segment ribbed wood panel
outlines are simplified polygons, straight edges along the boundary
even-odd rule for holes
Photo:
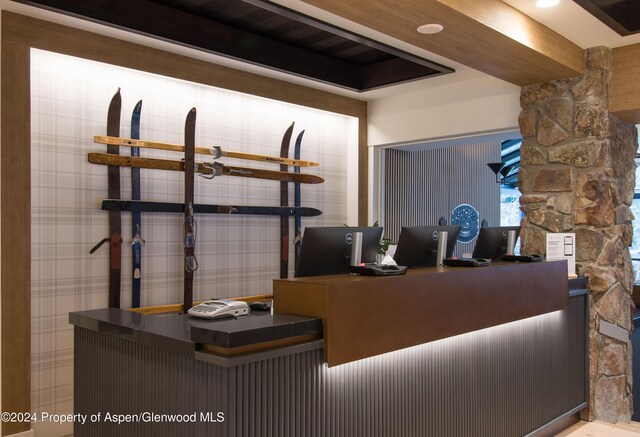
[[[75,436],[174,436],[285,437],[396,437],[436,436],[513,437],[527,435],[550,421],[579,406],[585,401],[585,322],[586,295],[571,298],[568,309],[328,369],[323,362],[322,350],[315,350],[225,369],[174,354],[156,350],[108,335],[76,328],[76,361],[75,408],[77,413],[87,414],[110,411],[128,414],[146,411],[162,413],[224,412],[224,423],[170,423],[92,424],[75,427]]]
[[[495,176],[486,164],[500,161],[500,142],[492,142],[418,151],[406,151],[390,148],[383,152],[384,184],[382,190],[381,221],[388,236],[397,241],[402,226],[437,225],[440,217],[445,217],[450,223],[450,213],[457,206],[464,203],[472,205],[478,212],[480,221],[486,219],[490,226],[500,226],[500,185],[495,182]],[[457,243],[456,254],[473,251],[475,240],[469,243]]]

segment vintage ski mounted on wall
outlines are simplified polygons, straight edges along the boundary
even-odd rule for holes
[[[192,108],[188,113],[185,124],[185,147],[184,170],[185,179],[184,206],[184,216],[185,214],[184,226],[184,310],[185,314],[193,305],[193,279],[194,273],[198,268],[198,263],[195,254],[195,248],[197,233],[197,226],[194,215],[195,157],[195,135],[196,109]]]
[[[92,255],[100,246],[106,242],[110,242],[108,306],[112,308],[120,308],[121,278],[121,246],[122,242],[121,231],[121,211],[113,210],[109,212],[109,228],[110,236],[104,239],[97,244],[89,251]],[[107,119],[107,136],[119,136],[122,100],[119,87],[109,104]],[[110,164],[107,171],[108,194],[111,199],[120,199],[120,168]],[[119,154],[119,146],[107,146],[107,156],[113,157]]]
[[[294,216],[294,264],[297,271],[302,241],[302,223],[301,216]],[[300,159],[302,138],[303,138],[305,131],[303,130],[298,135],[295,142],[294,151],[294,159]],[[298,183],[294,183],[294,204],[296,208],[301,208],[301,185]],[[298,167],[294,168],[294,173],[300,173],[300,168]]]
[[[292,159],[273,156],[223,150],[220,146],[214,146],[210,147],[195,147],[195,154],[211,156],[215,159],[222,157],[249,160],[302,167],[319,166],[317,162],[302,160],[298,158]],[[103,136],[94,136],[94,143],[131,147],[146,148],[170,151],[184,152],[184,145],[152,141],[142,140],[134,138],[130,138]]]
[[[225,151],[218,147],[208,149],[195,147],[196,107],[190,110],[185,120],[184,145],[180,145],[139,140],[142,101],[138,102],[132,113],[131,124],[131,138],[119,137],[121,102],[120,89],[108,105],[107,135],[94,137],[95,142],[107,144],[107,153],[88,153],[88,162],[108,166],[108,199],[102,201],[102,209],[108,211],[110,235],[92,249],[91,254],[105,242],[110,242],[109,307],[120,307],[121,279],[121,212],[132,212],[132,245],[133,249],[132,272],[132,307],[140,307],[142,270],[141,261],[142,233],[141,212],[183,213],[184,290],[183,311],[187,311],[193,306],[193,292],[194,272],[199,268],[195,253],[197,232],[196,213],[212,214],[280,216],[280,278],[288,277],[289,261],[289,217],[295,217],[296,255],[299,251],[301,236],[301,218],[321,215],[321,210],[301,206],[300,184],[317,184],[325,181],[317,175],[301,173],[300,168],[320,165],[316,162],[300,160],[300,151],[304,130],[299,134],[296,140],[293,160],[288,157],[294,122],[286,129],[281,142],[280,157]],[[195,204],[195,173],[210,180],[216,176],[232,176],[280,181],[280,206],[256,206]],[[141,201],[141,177],[140,172],[142,168],[183,172],[185,178],[184,193],[184,203]],[[279,164],[281,171],[277,171],[224,165],[218,162],[204,163],[195,161],[195,153],[207,154],[215,159],[224,156],[229,158],[244,159]],[[148,148],[184,152],[184,160],[171,160],[140,157],[140,148]],[[119,167],[131,167],[131,200],[121,200]],[[289,206],[288,182],[295,183],[295,206]],[[119,147],[130,147],[131,156],[119,155]],[[288,171],[289,164],[295,167],[293,172]]]
[[[303,174],[288,172],[257,169],[253,168],[229,166],[216,162],[214,163],[194,163],[194,170],[203,177],[212,178],[216,176],[232,176],[291,182],[296,182],[310,184],[316,184],[324,182],[324,179],[315,175]],[[185,163],[181,161],[150,158],[142,158],[112,155],[100,153],[89,153],[88,158],[89,162],[102,165],[131,167],[185,172]]]
[[[280,268],[280,278],[288,278],[289,256],[289,217],[281,217],[281,227]],[[295,122],[292,122],[288,129],[286,130],[281,143],[280,157],[284,159],[288,159],[290,142]],[[288,190],[288,181],[282,180],[280,187],[281,207],[288,207],[288,199],[289,195]],[[288,165],[281,165],[280,168],[281,172],[288,172]]]
[[[132,307],[136,308],[140,307],[141,291],[141,278],[142,274],[141,259],[142,246],[146,243],[141,234],[142,230],[141,211],[132,211],[132,233],[133,237],[131,242],[132,246]],[[141,177],[139,168],[131,168],[131,199],[138,202],[141,198]],[[131,120],[131,137],[135,139],[140,137],[140,124],[142,101],[141,99],[134,108]],[[139,147],[131,147],[131,157],[140,157],[140,151]]]
[[[284,216],[303,216],[308,217],[321,215],[322,211],[314,208],[306,207],[280,207],[258,206],[223,205],[193,204],[194,213],[214,214],[245,215]],[[102,201],[102,210],[113,210],[126,211],[147,212],[184,213],[184,204],[180,203],[160,202],[141,201],[119,200],[107,199]]]

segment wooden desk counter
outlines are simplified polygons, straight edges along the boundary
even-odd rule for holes
[[[339,275],[273,280],[274,312],[318,317],[322,318],[324,326],[325,359],[329,367],[405,348],[566,308],[568,304],[567,266],[565,261],[537,263],[495,263],[489,268],[455,268],[449,267],[414,269],[401,276],[374,277]]]

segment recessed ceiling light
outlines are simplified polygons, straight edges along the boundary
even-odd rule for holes
[[[425,24],[418,27],[417,31],[422,34],[433,34],[441,32],[444,28],[442,25],[438,24]]]
[[[536,2],[536,6],[542,8],[547,8],[552,7],[558,5],[559,1],[560,0],[537,0]]]

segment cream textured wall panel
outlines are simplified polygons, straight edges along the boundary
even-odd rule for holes
[[[302,185],[302,205],[321,209],[324,215],[303,219],[303,226],[337,226],[348,221],[347,204],[348,144],[357,144],[357,125],[349,117],[308,108],[33,49],[31,62],[32,296],[32,403],[34,411],[65,412],[72,411],[73,377],[73,339],[68,312],[107,307],[109,246],[105,245],[92,255],[88,253],[95,243],[108,236],[108,213],[100,209],[100,201],[107,197],[107,167],[87,162],[87,152],[106,152],[106,146],[93,143],[93,135],[105,135],[108,103],[119,86],[122,94],[121,136],[129,136],[131,113],[136,102],[142,98],[141,138],[183,144],[185,118],[191,107],[197,107],[196,145],[219,145],[226,149],[261,154],[278,155],[283,134],[292,121],[296,121],[290,151],[292,157],[295,137],[305,129],[301,158],[321,162],[319,167],[301,170],[325,178],[323,185]],[[194,298],[231,297],[271,292],[272,280],[279,276],[280,221],[278,217],[214,215],[196,214],[198,228],[196,254],[201,268],[195,273]],[[142,251],[142,306],[181,302],[183,289],[182,214],[142,213],[142,236],[147,242]],[[196,203],[280,206],[279,182],[226,176],[209,180],[196,177]],[[183,203],[183,173],[141,169],[142,200]],[[122,306],[129,307],[131,300],[131,213],[122,213]],[[280,166],[222,158],[224,164],[278,170]],[[142,149],[141,156],[180,160],[178,153]],[[130,169],[121,168],[122,199],[130,199]],[[293,248],[290,250],[290,276],[293,272]],[[121,155],[130,155],[129,148],[120,148]],[[290,184],[290,206],[293,202],[293,184]],[[293,243],[293,218],[290,239]]]

